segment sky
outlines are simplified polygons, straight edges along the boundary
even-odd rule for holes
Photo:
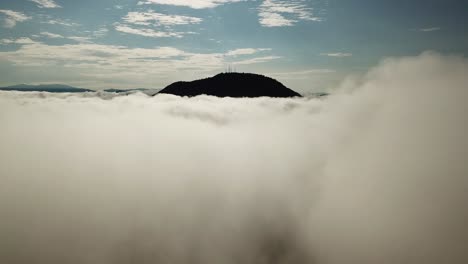
[[[360,0],[175,0],[5,0],[0,2],[0,85],[58,83],[93,89],[122,88],[162,88],[175,81],[196,79],[211,76],[230,67],[239,72],[250,72],[268,75],[277,79],[289,87],[300,92],[317,92],[330,90],[346,76],[364,73],[385,58],[417,55],[429,50],[441,53],[468,56],[468,1],[460,0],[394,0],[390,1]]]

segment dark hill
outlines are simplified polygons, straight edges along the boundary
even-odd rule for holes
[[[208,95],[220,97],[234,97],[238,98],[243,97],[301,97],[301,95],[294,91],[286,87],[281,83],[274,79],[261,75],[246,73],[222,73],[213,77],[189,82],[176,82],[168,86],[159,92],[163,94],[171,94],[181,96],[187,96]]]

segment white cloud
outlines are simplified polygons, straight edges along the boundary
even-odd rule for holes
[[[438,31],[442,29],[439,27],[431,27],[429,28],[423,28],[419,29],[419,31],[423,32],[427,32]]]
[[[259,49],[249,48],[246,48],[242,49],[237,49],[229,51],[224,55],[228,56],[232,56],[249,55],[254,54],[258,52],[265,51],[271,51],[271,49],[265,49],[263,48]]]
[[[352,53],[343,53],[339,52],[337,53],[321,53],[320,55],[324,56],[333,57],[351,57],[352,55]]]
[[[179,38],[187,34],[197,34],[193,32],[177,32],[172,30],[173,26],[193,24],[198,24],[202,22],[202,18],[188,16],[176,15],[167,15],[150,10],[145,12],[130,12],[122,18],[123,23],[115,23],[114,25],[116,30],[124,33],[156,38],[165,37],[177,37]]]
[[[63,36],[58,34],[47,32],[41,32],[40,34],[46,37],[51,38],[64,38]]]
[[[300,21],[321,21],[323,19],[313,13],[314,9],[308,5],[305,1],[297,0],[288,1],[282,0],[264,0],[258,9],[259,13],[259,21],[262,26],[267,27],[275,27],[292,26]]]
[[[29,38],[23,37],[24,38],[12,39],[1,39],[0,42],[2,44],[21,44],[23,45],[28,44],[32,44],[36,43],[36,42]]]
[[[203,21],[201,18],[195,17],[175,15],[168,15],[160,13],[157,13],[151,10],[145,12],[129,12],[123,19],[126,23],[139,25],[143,25],[147,26],[149,25],[162,26],[160,25],[166,26],[177,25],[198,24]]]
[[[268,75],[277,76],[288,77],[295,78],[299,76],[318,75],[323,74],[327,74],[334,73],[337,71],[330,69],[310,69],[306,70],[297,71],[287,72],[276,72],[268,73]]]
[[[264,56],[262,57],[258,57],[250,59],[240,60],[242,61],[236,61],[231,64],[235,65],[245,65],[254,64],[263,63],[282,58],[281,56]]]
[[[57,4],[54,0],[28,0],[35,3],[36,3],[39,8],[61,8],[61,6]]]
[[[196,9],[198,9],[213,8],[223,4],[245,1],[247,0],[149,0],[145,1],[142,1],[138,2],[138,5],[149,4],[173,5],[176,6],[184,6]]]
[[[264,63],[281,58],[277,56],[259,56],[259,54],[270,49],[245,49],[233,50],[227,53],[197,53],[184,51],[173,47],[139,48],[131,48],[124,46],[106,45],[90,43],[89,38],[81,37],[65,37],[80,43],[61,45],[48,45],[42,42],[26,41],[29,45],[23,45],[15,51],[0,52],[0,59],[9,61],[18,67],[27,66],[48,67],[52,69],[56,67],[73,70],[74,74],[79,74],[89,79],[114,82],[119,79],[124,83],[132,82],[139,83],[149,81],[148,76],[157,76],[159,82],[168,76],[174,76],[171,78],[188,78],[192,76],[185,73],[195,74],[199,77],[222,71],[227,62],[236,65],[242,65]],[[236,58],[234,54],[243,54],[242,59]],[[14,40],[5,40],[10,43],[19,42]]]
[[[69,20],[55,19],[50,19],[42,23],[53,25],[59,25],[72,27],[73,26],[80,26],[80,24],[68,21]]]
[[[80,43],[91,43],[92,38],[91,37],[75,36],[69,36],[71,37],[67,37],[67,39],[73,40]]]
[[[467,87],[468,61],[462,56],[447,57],[431,54],[415,57],[386,60],[354,83],[345,85],[325,100],[264,98],[244,99],[206,97],[186,98],[164,95],[149,98],[141,94],[119,97],[109,100],[67,94],[0,92],[0,190],[1,198],[0,244],[5,248],[0,255],[0,262],[43,263],[171,263],[175,264],[220,263],[263,264],[267,263],[366,264],[413,263],[417,264],[468,263],[467,201],[468,193]]]
[[[12,28],[17,25],[15,24],[18,22],[23,22],[31,19],[32,18],[20,12],[18,12],[10,10],[4,10],[0,9],[0,13],[4,15],[5,16],[3,20],[4,20],[4,27],[8,28]]]
[[[148,37],[158,38],[163,37],[182,37],[184,33],[180,32],[172,32],[158,31],[148,28],[134,28],[127,25],[120,24],[116,24],[115,26],[115,30],[125,33],[130,34],[138,35]]]

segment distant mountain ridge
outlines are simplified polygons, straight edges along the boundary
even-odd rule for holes
[[[94,92],[94,90],[87,89],[74,87],[66,85],[58,84],[46,84],[34,85],[21,84],[17,85],[9,86],[1,88],[0,89],[0,90],[5,91],[18,91],[39,92],[43,92],[64,93],[71,93],[90,92]]]
[[[191,97],[201,95],[208,95],[220,97],[231,97],[238,98],[247,97],[251,98],[256,97],[302,97],[300,94],[288,88],[278,81],[272,78],[262,75],[247,73],[221,73],[212,77],[188,82],[176,82],[161,90],[158,94],[168,94]]]

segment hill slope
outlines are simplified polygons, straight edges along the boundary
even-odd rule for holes
[[[220,97],[260,97],[264,96],[269,97],[301,97],[301,95],[285,86],[279,82],[271,78],[261,75],[246,73],[222,73],[213,77],[189,82],[177,82],[168,86],[159,92],[159,94],[171,94],[181,96],[187,96],[208,95]]]

